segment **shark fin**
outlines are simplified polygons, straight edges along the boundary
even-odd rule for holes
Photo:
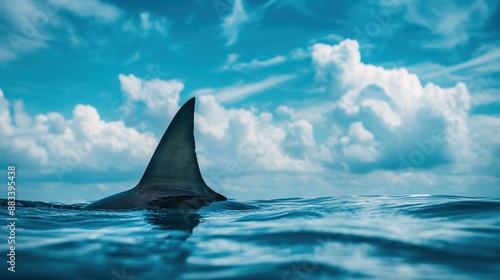
[[[179,110],[174,117],[160,141],[138,185],[143,191],[150,186],[168,189],[179,194],[187,193],[191,194],[207,196],[217,200],[226,200],[226,198],[210,189],[206,184],[202,177],[196,155],[195,151],[194,128],[194,118],[195,98],[193,97],[184,104]]]

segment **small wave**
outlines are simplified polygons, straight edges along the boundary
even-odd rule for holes
[[[250,214],[240,218],[235,221],[253,221],[253,222],[278,220],[285,219],[295,220],[296,219],[319,219],[323,217],[322,215],[316,212],[310,211],[290,211],[286,210],[281,212],[271,213],[266,213]]]
[[[492,200],[464,200],[462,201],[453,201],[427,205],[409,206],[406,212],[412,215],[423,218],[436,218],[440,217],[450,219],[457,219],[472,218],[476,219],[496,217],[500,214],[500,201]]]
[[[61,209],[80,209],[86,203],[72,204],[65,204],[53,203],[34,201],[16,200],[16,207],[33,208],[40,208]],[[8,200],[6,199],[0,199],[0,207],[7,207],[8,205]]]

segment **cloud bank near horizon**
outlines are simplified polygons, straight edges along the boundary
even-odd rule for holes
[[[473,175],[490,177],[495,182],[500,158],[500,146],[499,117],[470,116],[471,95],[465,84],[459,83],[452,87],[444,88],[432,83],[422,84],[418,76],[404,68],[390,69],[362,62],[358,42],[348,39],[333,45],[318,43],[311,47],[311,56],[317,82],[325,85],[325,90],[318,102],[299,107],[280,105],[268,111],[255,108],[229,108],[217,101],[217,91],[198,96],[195,123],[198,157],[207,181],[217,190],[234,197],[246,192],[257,182],[257,189],[266,189],[265,182],[286,183],[291,190],[303,188],[302,195],[308,194],[308,181],[324,187],[311,193],[328,195],[376,177],[381,190],[392,184],[411,184],[417,178],[427,178],[417,184],[439,186],[443,178],[452,175],[468,182],[465,177]],[[181,93],[185,85],[181,80],[141,79],[132,74],[119,74],[118,78],[124,101],[117,109],[122,113],[121,118],[113,121],[104,121],[96,108],[88,104],[76,104],[69,119],[54,111],[32,116],[24,110],[23,100],[8,100],[0,90],[0,133],[5,136],[0,142],[0,149],[7,158],[16,158],[27,169],[43,178],[53,174],[53,182],[64,181],[67,173],[84,171],[141,170],[145,167],[166,125],[181,105]],[[332,177],[339,177],[343,185],[331,181]],[[442,186],[443,193],[453,191]],[[373,192],[367,185],[362,191]],[[290,190],[282,190],[277,196],[283,195]]]

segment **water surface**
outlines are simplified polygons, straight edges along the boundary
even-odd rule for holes
[[[417,196],[363,196],[331,197],[308,199],[296,198],[272,200],[218,202],[196,211],[167,210],[159,211],[91,211],[78,209],[81,205],[63,205],[32,202],[22,202],[17,206],[16,249],[16,273],[7,272],[6,256],[8,231],[3,226],[2,259],[1,279],[114,279],[118,280],[165,279],[281,279],[294,280],[317,279],[500,279],[500,199],[421,195]],[[2,221],[7,225],[6,200],[0,200]]]

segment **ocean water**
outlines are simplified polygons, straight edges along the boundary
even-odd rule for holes
[[[159,211],[91,211],[77,209],[82,205],[63,205],[34,202],[19,202],[16,211],[16,273],[7,271],[7,244],[8,230],[2,226],[0,242],[2,253],[0,279],[108,279],[120,280],[181,279],[272,279],[295,280],[318,279],[500,279],[500,199],[447,196],[410,195],[406,196],[353,196],[306,199],[298,198],[270,200],[217,202],[196,211],[167,210]],[[2,221],[7,224],[6,199],[0,201]]]

